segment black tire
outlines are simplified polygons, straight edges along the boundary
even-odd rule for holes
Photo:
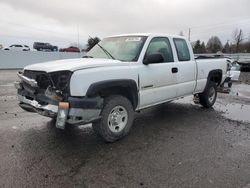
[[[215,82],[211,81],[207,84],[207,85],[204,91],[204,92],[199,94],[199,100],[201,105],[206,108],[211,108],[214,104],[216,100],[217,96],[217,86]],[[214,92],[213,94],[211,93]]]
[[[128,134],[132,126],[134,118],[134,112],[133,107],[130,101],[125,97],[118,95],[114,95],[107,97],[104,101],[104,105],[101,114],[101,119],[98,121],[93,123],[92,125],[93,129],[96,133],[98,135],[105,141],[108,142],[114,142],[122,138]],[[111,123],[110,125],[110,116],[112,117],[113,112],[114,114],[114,109],[117,108],[120,110],[119,107],[120,107],[124,110],[127,115],[125,119],[121,119],[119,120],[127,122],[122,125],[126,125],[120,130],[119,129],[121,127],[115,125],[115,129]],[[114,128],[117,132],[110,130]]]

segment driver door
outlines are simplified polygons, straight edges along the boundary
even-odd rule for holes
[[[177,72],[178,74],[177,64],[174,60],[171,44],[167,37],[154,37],[150,42],[145,55],[144,59],[151,54],[160,53],[163,57],[163,62],[150,64],[141,66],[140,71],[140,108],[142,108],[167,101],[176,98],[177,94]]]

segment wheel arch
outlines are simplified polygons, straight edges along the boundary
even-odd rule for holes
[[[208,75],[207,80],[207,86],[210,81],[211,81],[215,82],[218,87],[221,83],[222,79],[222,74],[223,76],[222,72],[224,72],[220,69],[214,69],[216,70],[211,70]]]
[[[137,106],[139,99],[138,93],[138,89],[137,85],[135,81],[131,79],[113,79],[115,80],[110,80],[102,81],[94,83],[91,84],[86,93],[87,98],[88,97],[97,96],[105,97],[111,95],[118,94],[127,97],[131,102],[135,110]]]

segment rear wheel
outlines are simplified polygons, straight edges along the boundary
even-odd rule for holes
[[[128,134],[133,123],[134,116],[134,112],[133,107],[130,101],[125,97],[117,95],[113,95],[106,98],[104,102],[104,106],[101,113],[101,118],[98,122],[94,122],[92,126],[93,126],[93,130],[100,136],[101,136],[104,141],[109,142],[113,142],[122,138]]]
[[[201,105],[206,108],[209,108],[213,106],[216,100],[217,96],[217,86],[215,82],[211,81],[210,81],[206,87],[203,93],[199,94],[199,100]]]

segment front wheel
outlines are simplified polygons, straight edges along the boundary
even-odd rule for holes
[[[216,100],[217,96],[217,86],[215,82],[210,81],[206,87],[204,91],[204,92],[199,94],[199,100],[201,105],[206,108],[209,108],[213,106]]]
[[[104,106],[101,113],[101,118],[98,122],[94,122],[92,125],[95,132],[102,137],[104,141],[109,142],[113,142],[122,138],[128,134],[133,123],[134,117],[134,112],[133,107],[130,101],[125,97],[118,95],[108,96],[104,101]]]

